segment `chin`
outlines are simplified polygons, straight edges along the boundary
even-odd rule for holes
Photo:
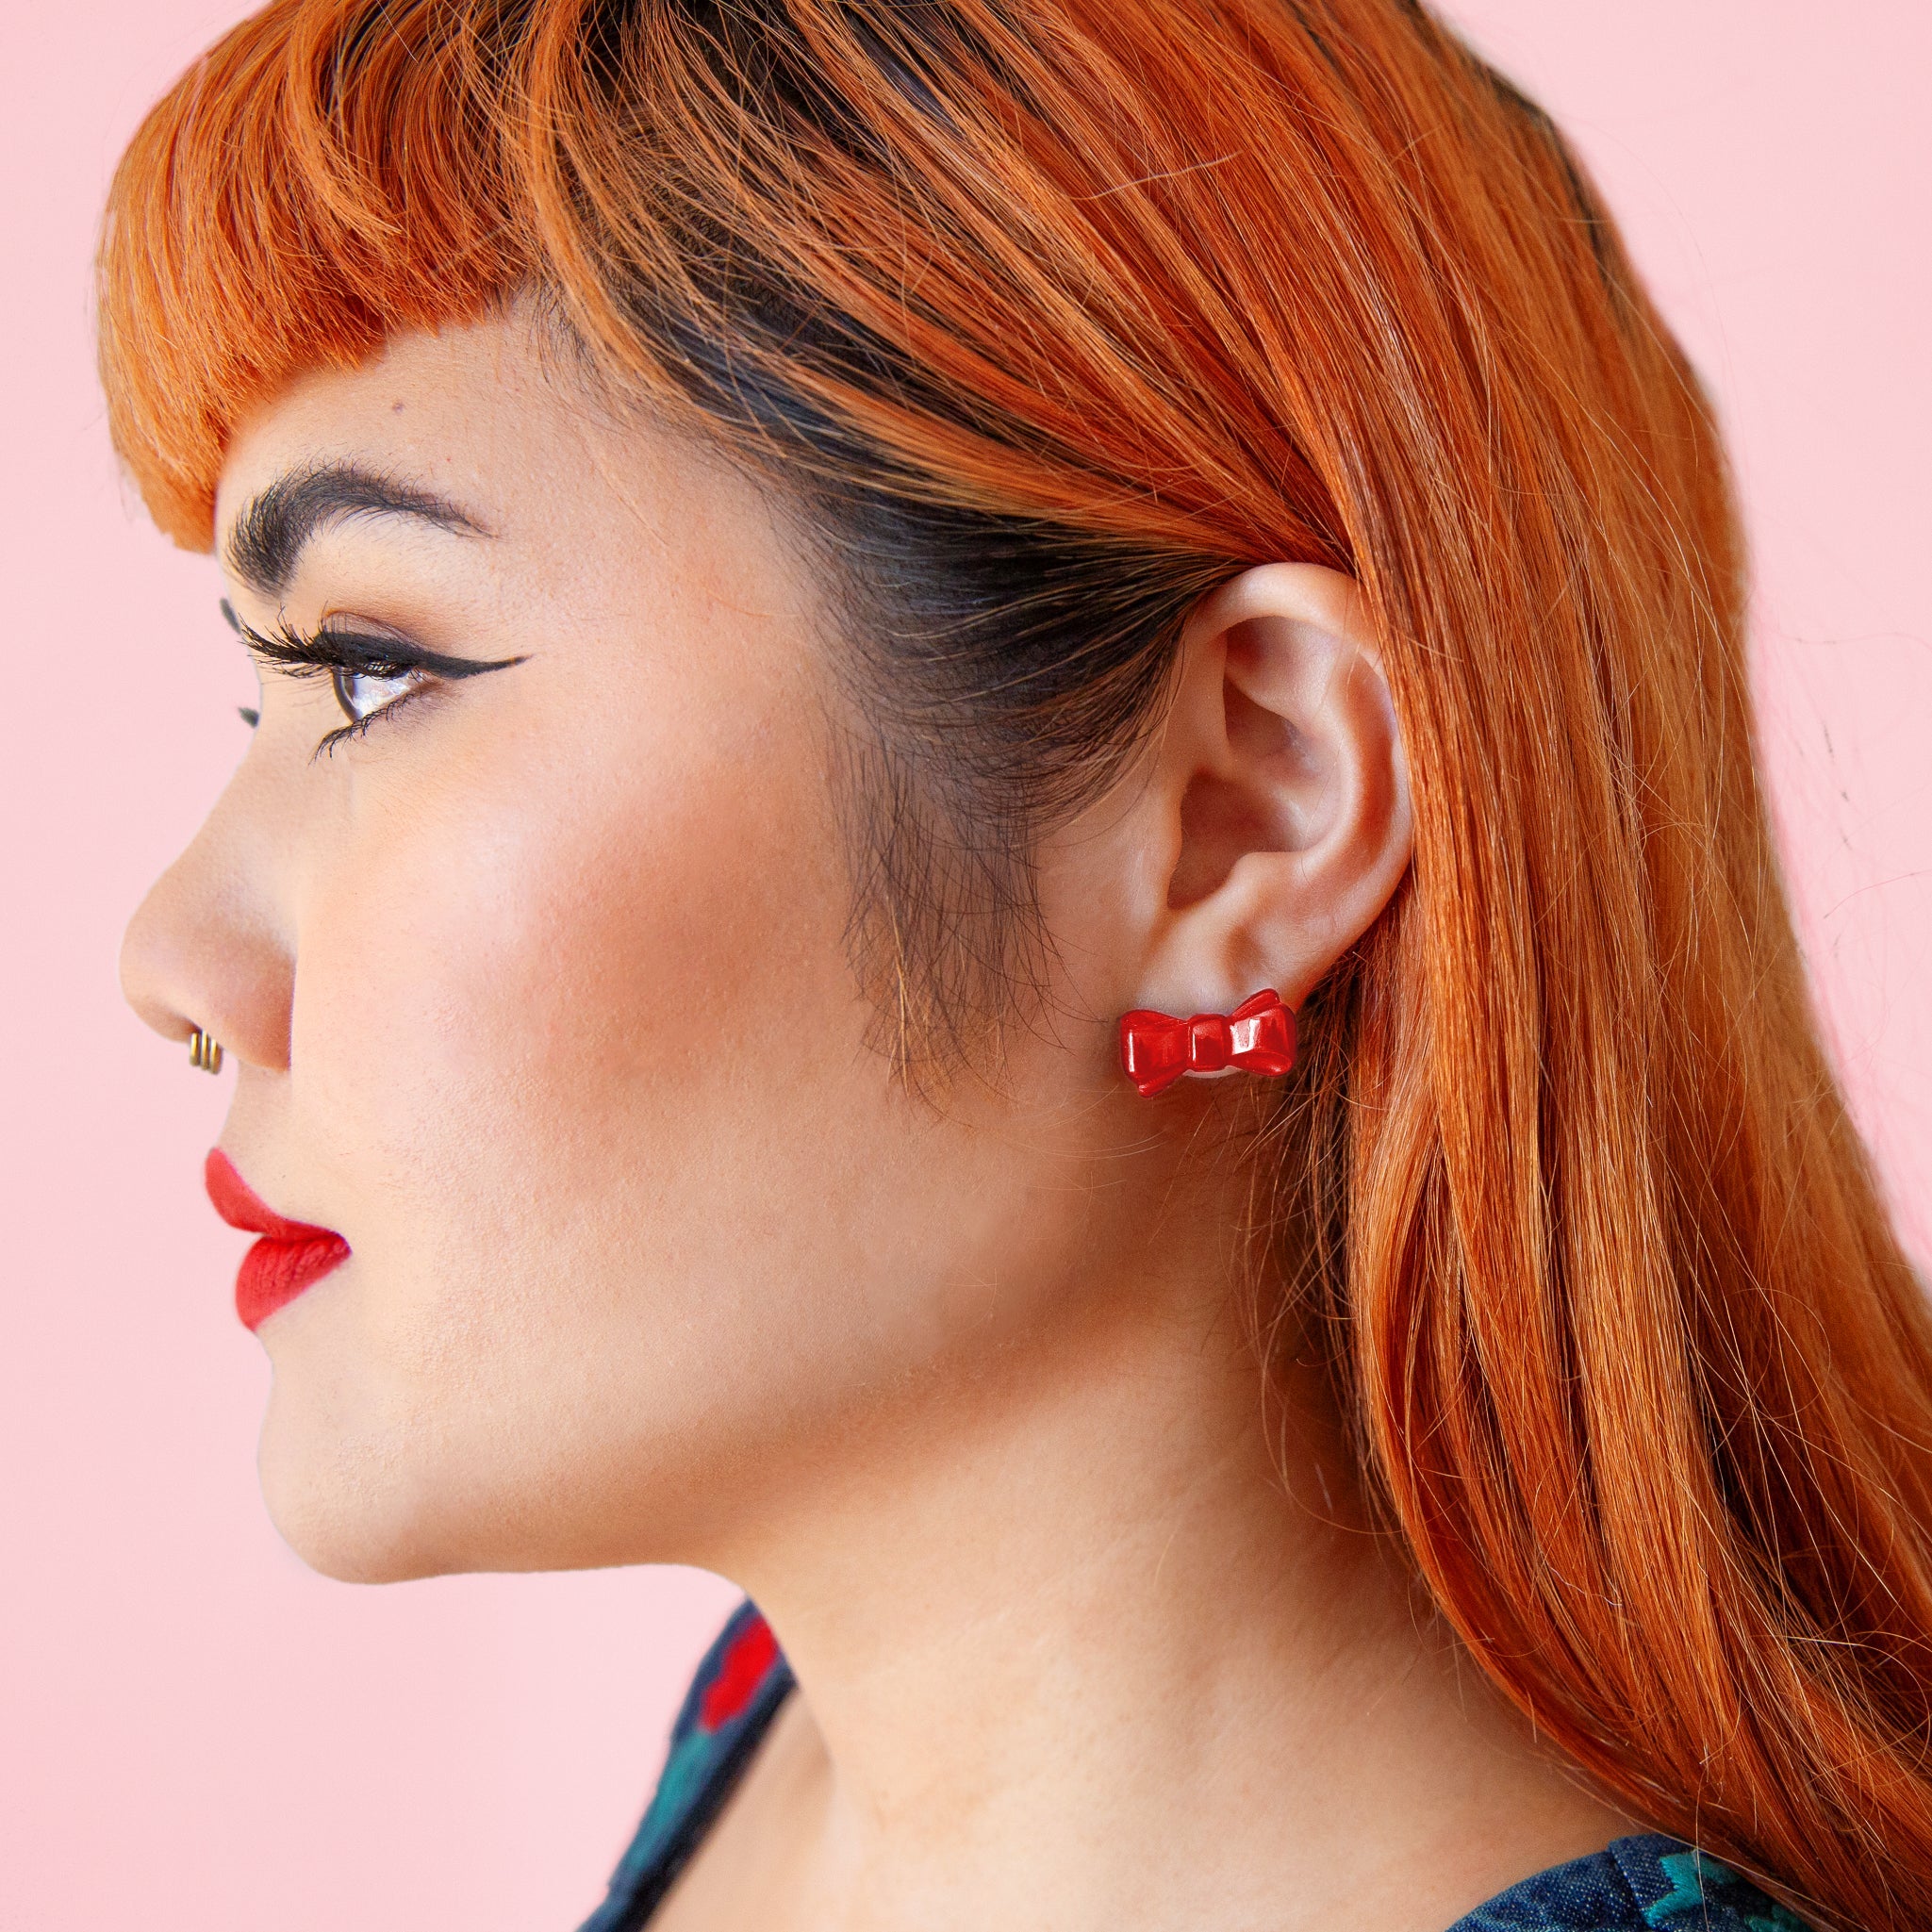
[[[257,1464],[262,1494],[272,1523],[291,1550],[312,1570],[334,1580],[360,1583],[399,1582],[474,1567],[448,1547],[446,1535],[438,1533],[448,1513],[438,1509],[426,1484],[412,1478],[394,1446],[320,1433],[288,1413],[288,1404],[272,1398],[259,1444]]]
[[[541,1494],[534,1496],[517,1470],[471,1451],[454,1464],[437,1450],[444,1432],[414,1428],[402,1422],[354,1430],[288,1396],[278,1385],[264,1421],[256,1460],[261,1491],[270,1519],[289,1547],[317,1574],[344,1583],[395,1583],[454,1574],[599,1567],[634,1559],[627,1544],[577,1545],[547,1521]]]

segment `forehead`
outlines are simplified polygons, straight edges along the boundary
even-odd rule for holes
[[[511,503],[519,492],[569,458],[569,445],[581,445],[592,427],[586,402],[567,395],[560,377],[542,364],[524,326],[494,318],[441,332],[393,338],[377,358],[353,369],[311,371],[290,383],[238,427],[224,460],[215,501],[218,542],[226,538],[244,504],[279,480],[332,463],[354,466],[476,509]]]
[[[311,372],[293,382],[239,426],[224,461],[216,500],[217,552],[227,561],[237,526],[269,491],[327,468],[352,470],[411,495],[445,503],[492,542],[466,547],[466,567],[610,579],[642,570],[660,582],[669,570],[723,595],[780,568],[778,528],[768,497],[718,459],[636,415],[621,421],[529,321],[515,313],[388,342],[380,356],[355,369]],[[448,536],[421,519],[347,517],[330,525],[327,534],[363,548],[448,545]]]

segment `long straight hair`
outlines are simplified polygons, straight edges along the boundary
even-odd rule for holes
[[[1932,1923],[1932,1335],[1818,1038],[1767,826],[1744,670],[1741,544],[1709,406],[1549,120],[1414,4],[1357,0],[279,0],[214,47],[148,117],[116,176],[101,254],[100,344],[115,439],[162,528],[201,548],[233,425],[291,377],[527,297],[553,313],[601,380],[714,440],[796,504],[847,592],[853,656],[881,701],[855,883],[893,916],[854,924],[861,968],[894,990],[907,1041],[1006,998],[1024,962],[1033,839],[1118,766],[1155,717],[1185,609],[1238,568],[1276,558],[1321,561],[1356,576],[1376,627],[1413,781],[1414,865],[1388,912],[1314,997],[1263,1159],[1283,1230],[1280,1288],[1327,1311],[1366,1481],[1440,1609],[1494,1683],[1627,1807],[1760,1876],[1820,1924],[1895,1932]]]

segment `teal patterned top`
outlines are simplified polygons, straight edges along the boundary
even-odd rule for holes
[[[580,1932],[641,1932],[716,1820],[795,1681],[768,1625],[748,1601],[731,1618],[698,1670],[672,1730],[669,1753],[653,1798],[612,1878],[604,1903],[585,1922]],[[1619,1839],[1603,1851],[1557,1866],[1519,1883],[1461,1919],[1448,1932],[1808,1932],[1803,1922],[1722,1861],[1667,1836],[1646,1835]]]

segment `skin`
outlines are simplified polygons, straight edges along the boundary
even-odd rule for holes
[[[747,1586],[771,1619],[802,1685],[660,1923],[693,1928],[1253,1927],[1434,1932],[1505,1885],[1629,1827],[1535,1743],[1428,1614],[1395,1554],[1365,1528],[1339,1424],[1312,1371],[1265,1389],[1241,1314],[1247,1170],[1228,1139],[1242,1075],[1141,1100],[1117,1072],[1114,1018],[1130,1007],[1226,1011],[1263,984],[1296,1006],[1384,907],[1409,864],[1410,809],[1399,738],[1352,585],[1304,565],[1247,570],[1192,614],[1164,722],[1115,788],[1042,848],[1043,904],[1059,962],[1045,1023],[1014,1028],[997,1074],[915,1099],[874,1049],[842,939],[851,900],[828,772],[846,721],[819,587],[766,496],[718,462],[655,429],[612,423],[553,372],[517,313],[298,381],[239,430],[220,486],[218,530],[280,475],[346,460],[461,504],[477,533],[369,516],[323,528],[274,598],[230,578],[234,607],[256,630],[356,620],[452,656],[521,663],[418,693],[355,739],[315,755],[343,717],[328,681],[265,673],[259,731],[205,827],[135,916],[123,961],[129,999],[170,1040],[208,1028],[240,1069],[222,1146],[272,1208],[344,1233],[353,1258],[259,1329],[274,1369],[260,1473],[276,1525],[311,1565],[344,1579],[665,1560],[707,1564]]]

